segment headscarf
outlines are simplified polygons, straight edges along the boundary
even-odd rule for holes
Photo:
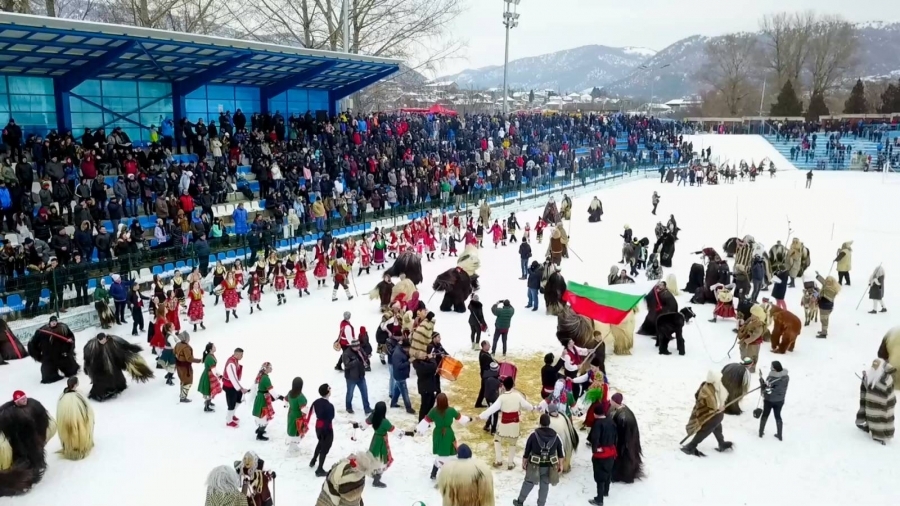
[[[261,366],[258,373],[256,378],[255,381],[256,384],[260,383],[261,379],[263,375],[268,373],[268,371],[271,367],[271,363],[269,362],[264,362]]]

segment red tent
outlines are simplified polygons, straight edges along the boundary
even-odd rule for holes
[[[451,109],[449,109],[440,104],[436,104],[429,108],[427,112],[433,114],[456,116],[457,112]]]

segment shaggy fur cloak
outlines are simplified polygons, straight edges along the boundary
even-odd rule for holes
[[[442,466],[438,479],[437,486],[443,498],[443,506],[495,506],[493,475],[491,468],[475,457],[464,459],[451,459]]]
[[[644,477],[639,426],[633,412],[626,406],[622,405],[611,416],[617,430],[617,456],[614,462],[612,473],[612,481],[619,483],[631,483]]]
[[[56,433],[56,423],[41,403],[34,399],[28,399],[25,406],[18,406],[12,400],[0,406],[0,497],[16,496],[26,492],[40,482],[47,467],[45,451],[45,445]]]
[[[57,422],[59,438],[62,444],[61,454],[63,458],[70,460],[80,460],[86,457],[94,446],[93,433],[95,420],[93,411],[87,400],[77,391],[64,392],[59,401],[57,407]]]

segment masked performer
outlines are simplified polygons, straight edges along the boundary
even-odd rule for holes
[[[115,397],[127,388],[126,380],[123,371],[127,371],[136,382],[147,382],[155,376],[153,372],[140,356],[141,347],[131,344],[120,337],[99,333],[84,346],[85,371],[91,379],[93,384],[88,398],[101,402]]]
[[[62,444],[61,454],[63,458],[70,460],[80,460],[87,457],[94,445],[93,435],[94,427],[94,413],[90,405],[81,393],[77,391],[79,384],[77,377],[67,379],[67,386],[57,404],[57,421],[59,438]]]
[[[57,316],[51,316],[48,324],[41,327],[28,343],[28,352],[34,360],[41,363],[42,378],[41,383],[52,383],[62,379],[60,372],[67,378],[76,375],[80,369],[75,358],[75,336],[66,324],[58,322]]]
[[[0,365],[5,364],[9,360],[16,360],[24,358],[28,356],[26,349],[9,327],[5,320],[0,319]]]
[[[463,444],[457,450],[457,458],[446,463],[443,467],[439,476],[437,486],[443,498],[443,506],[494,506],[495,502],[492,471],[490,467],[477,458],[473,458],[471,450],[467,445]]]
[[[45,445],[56,433],[56,423],[41,403],[37,400],[28,398],[23,391],[14,391],[12,400],[0,406],[0,497],[16,496],[26,492],[41,480],[46,467]]]
[[[612,481],[619,483],[631,483],[643,477],[642,451],[639,428],[634,414],[629,407],[623,404],[623,397],[621,393],[616,393],[611,398],[610,408],[612,418],[617,430],[617,456],[613,466]]]

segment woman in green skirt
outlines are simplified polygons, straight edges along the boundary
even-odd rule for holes
[[[436,479],[438,470],[446,460],[456,456],[457,441],[452,427],[455,420],[463,424],[469,423],[470,418],[461,414],[454,408],[449,406],[449,401],[446,393],[439,393],[436,398],[436,405],[417,426],[417,431],[423,435],[427,430],[430,423],[434,423],[434,430],[432,435],[433,453],[436,457],[431,473],[431,479]]]
[[[216,349],[214,344],[210,342],[206,346],[203,353],[202,360],[204,367],[203,373],[199,376],[198,391],[202,394],[205,401],[204,406],[204,412],[213,412],[213,398],[223,391],[218,375],[215,369],[217,364],[217,360],[215,355]]]
[[[369,452],[381,462],[385,465],[382,471],[373,475],[373,486],[379,488],[383,488],[387,486],[381,481],[381,473],[390,466],[393,460],[388,438],[390,433],[394,431],[394,427],[386,417],[387,406],[382,400],[374,405],[374,410],[367,418],[366,423],[372,427],[374,432],[369,448]]]
[[[299,453],[299,441],[304,437],[308,430],[308,417],[304,414],[303,410],[307,404],[307,400],[302,392],[303,384],[303,380],[299,377],[295,377],[292,382],[292,387],[285,400],[288,408],[288,421],[287,432],[290,441],[288,451],[293,454]]]
[[[272,371],[272,366],[270,362],[264,362],[261,367],[255,381],[257,388],[257,393],[255,397],[252,414],[256,419],[257,426],[256,435],[256,440],[269,441],[265,433],[268,424],[274,417],[274,409],[272,404],[274,399],[284,400],[283,396],[276,395],[273,391],[273,387],[269,375]]]

